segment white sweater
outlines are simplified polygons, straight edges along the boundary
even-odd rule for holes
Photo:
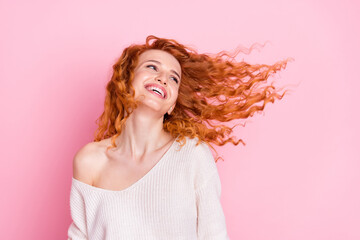
[[[177,239],[190,240],[194,239],[215,240],[224,240],[229,239],[227,233],[224,213],[220,202],[221,184],[215,161],[209,148],[204,142],[196,146],[197,139],[186,138],[186,143],[180,150],[179,143],[175,141],[159,161],[146,175],[129,187],[121,191],[108,190],[92,186],[72,178],[70,197],[70,205],[72,222],[68,230],[68,239],[79,240],[115,240],[124,239],[128,240],[137,239],[164,239],[168,240]]]

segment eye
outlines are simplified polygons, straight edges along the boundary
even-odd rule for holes
[[[171,79],[175,81],[177,84],[179,82],[177,78],[175,77],[171,77]]]
[[[154,65],[148,65],[145,67],[150,68],[154,70],[157,71],[157,67]]]

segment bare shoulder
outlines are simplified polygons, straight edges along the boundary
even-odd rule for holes
[[[90,185],[92,185],[93,181],[96,177],[100,169],[104,162],[105,158],[104,150],[106,147],[105,140],[97,142],[92,142],[88,143],[78,150],[75,155],[73,159],[73,178]]]

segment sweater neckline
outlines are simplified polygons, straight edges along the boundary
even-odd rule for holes
[[[78,180],[73,177],[72,178],[72,182],[80,185],[91,190],[101,192],[120,193],[125,192],[130,190],[138,185],[151,175],[157,168],[159,168],[168,157],[171,151],[172,152],[178,137],[177,136],[171,145],[168,149],[163,155],[160,159],[147,173],[138,180],[128,187],[124,189],[120,190],[113,190],[96,187],[83,182]]]

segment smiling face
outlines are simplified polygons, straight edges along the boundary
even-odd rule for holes
[[[181,78],[181,66],[175,57],[168,53],[161,50],[152,49],[144,52],[139,56],[138,63],[134,71],[134,77],[132,84],[135,90],[135,99],[142,95],[145,97],[141,101],[141,102],[151,108],[163,115],[167,112],[169,114],[174,109],[178,94]]]

